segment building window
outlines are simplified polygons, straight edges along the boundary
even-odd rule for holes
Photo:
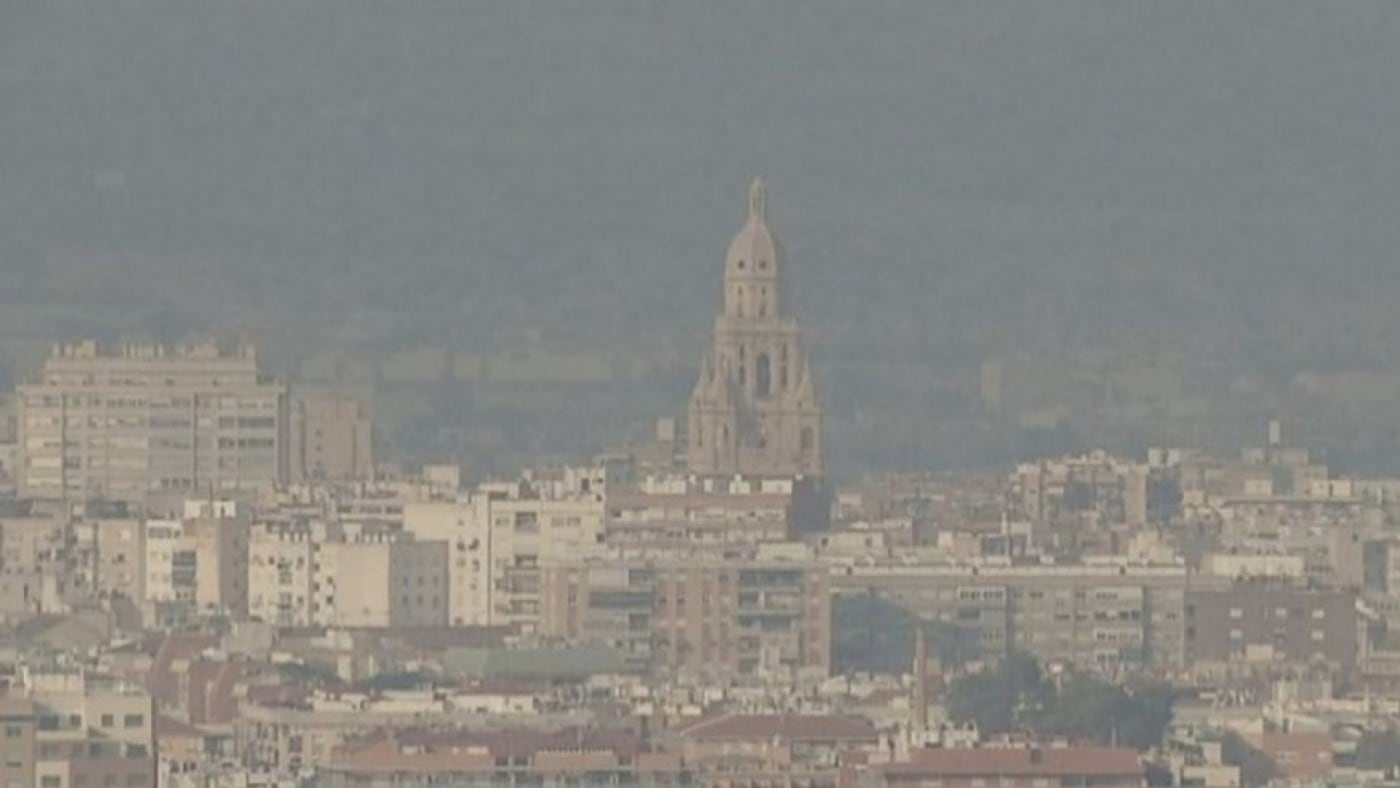
[[[144,723],[144,715],[140,714],[126,714],[123,720],[124,727],[128,728],[141,727]]]
[[[767,353],[760,353],[757,358],[756,375],[756,380],[757,392],[759,396],[769,396],[771,392],[771,370],[769,357]]]

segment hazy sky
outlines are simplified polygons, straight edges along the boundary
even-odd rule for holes
[[[774,221],[789,249],[800,308],[855,318],[872,307],[913,312],[940,336],[964,316],[1026,305],[1062,269],[1102,275],[1142,302],[1225,286],[1237,293],[1292,283],[1283,295],[1335,290],[1336,302],[1400,290],[1395,250],[1400,249],[1400,4],[1392,2],[1131,2],[1127,0],[906,2],[240,2],[8,0],[0,4],[0,286],[41,261],[80,260],[117,270],[137,259],[205,275],[235,310],[239,266],[299,277],[418,265],[451,271],[443,298],[495,292],[597,293],[648,302],[646,311],[700,326],[713,310],[721,255],[743,212],[743,187],[754,173],[766,177]],[[340,285],[331,279],[309,299],[332,308]],[[381,306],[404,310],[414,293],[389,293]]]

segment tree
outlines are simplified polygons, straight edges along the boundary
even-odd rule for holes
[[[1266,753],[1255,747],[1233,731],[1229,731],[1222,738],[1221,760],[1226,764],[1239,767],[1241,771],[1241,779],[1244,786],[1263,786],[1284,776],[1277,763]]]
[[[432,687],[435,681],[433,676],[422,671],[409,671],[405,672],[384,672],[371,677],[364,682],[363,687],[370,690],[412,690],[427,687]]]
[[[1400,767],[1400,733],[1386,729],[1385,731],[1366,731],[1358,741],[1355,753],[1355,763],[1358,768],[1370,770],[1384,770]]]
[[[834,669],[839,673],[867,672],[899,674],[908,671],[912,659],[915,627],[914,616],[898,604],[873,593],[850,597],[837,597],[832,604],[832,649]]]
[[[276,664],[276,669],[284,682],[298,686],[310,688],[331,687],[338,686],[342,683],[332,666],[315,662],[284,662]]]
[[[1105,745],[1119,745],[1144,750],[1159,744],[1172,718],[1174,698],[1170,685],[1153,683],[1119,686],[1089,673],[1069,670],[1053,682],[1045,681],[1034,658],[1020,653],[1012,655],[994,668],[959,678],[950,688],[947,701],[948,712],[953,721],[975,723],[984,734],[1024,731],[1039,735],[1058,736]]]
[[[1040,668],[1033,657],[1020,652],[1010,655],[996,666],[958,679],[950,688],[947,704],[950,717],[960,723],[973,722],[983,733],[1000,733],[1019,730],[1034,730],[1045,707],[1048,687],[1042,680]]]

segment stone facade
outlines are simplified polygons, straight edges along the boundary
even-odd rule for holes
[[[822,471],[822,415],[795,318],[790,314],[783,299],[783,270],[785,262],[782,246],[767,226],[764,188],[757,179],[750,185],[747,222],[731,243],[726,257],[723,308],[715,323],[713,348],[705,358],[689,404],[687,462],[690,472],[705,475],[757,474],[761,475],[820,476]]]

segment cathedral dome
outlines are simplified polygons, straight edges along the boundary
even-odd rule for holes
[[[726,276],[733,278],[776,278],[786,259],[781,244],[767,226],[764,188],[761,179],[755,178],[748,190],[748,217],[743,227],[730,243],[726,257]]]

